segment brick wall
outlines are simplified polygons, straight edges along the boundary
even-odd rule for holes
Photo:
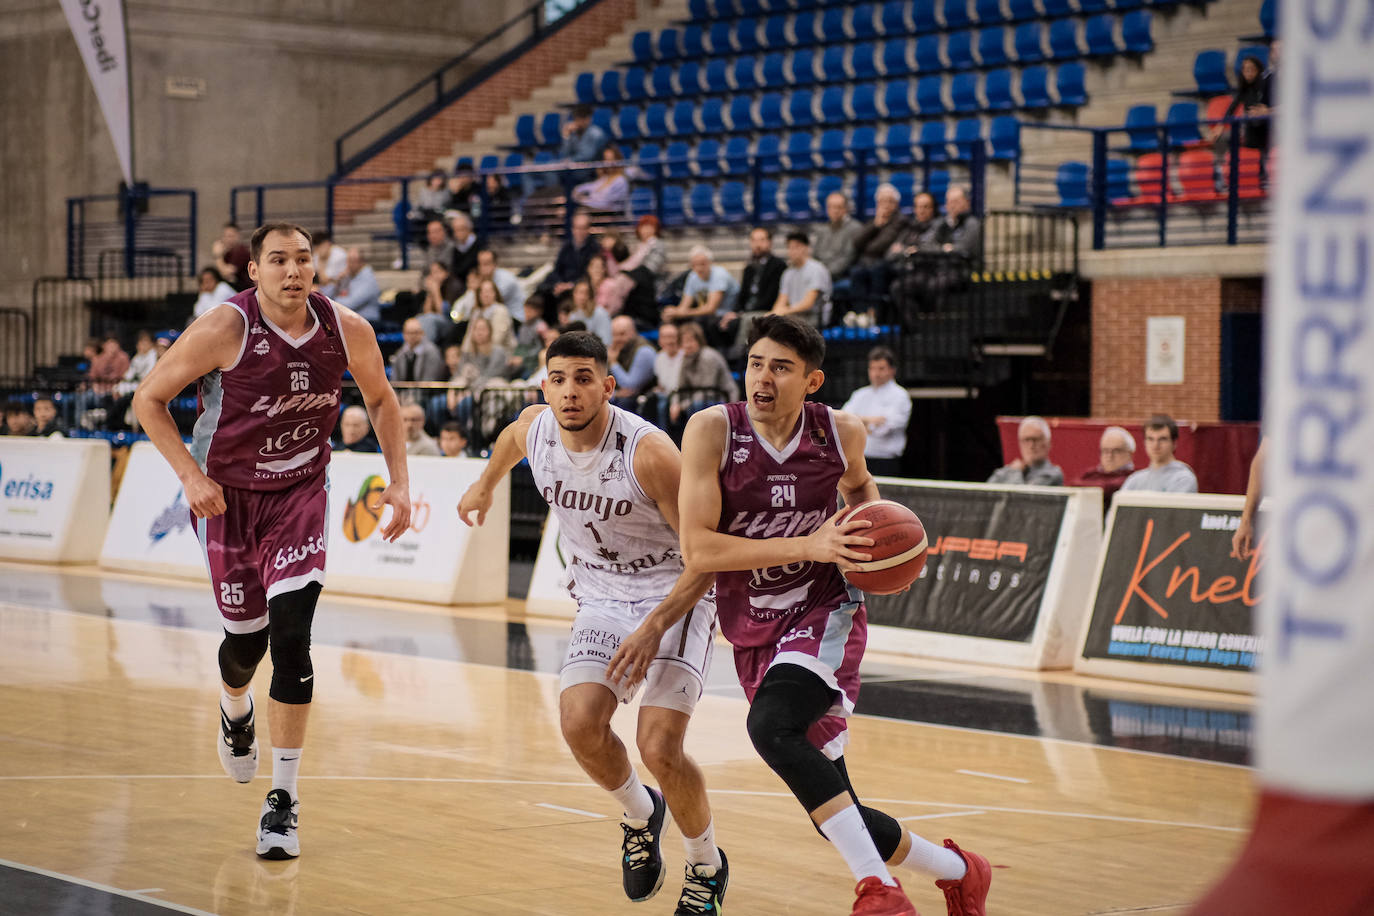
[[[637,15],[637,0],[601,0],[528,51],[355,170],[349,177],[373,177],[422,173],[433,169],[436,159],[453,154],[454,144],[470,141],[478,130],[489,126],[509,110],[511,101],[525,99],[567,68],[571,62],[581,60]],[[345,212],[369,209],[378,201],[394,197],[397,186],[389,184],[343,186],[336,191],[336,208]]]
[[[1144,417],[1160,411],[1180,420],[1211,421],[1220,420],[1220,336],[1224,279],[1214,277],[1111,277],[1095,279],[1092,284],[1092,415],[1100,417]],[[1183,316],[1185,321],[1184,384],[1146,385],[1146,319],[1152,316]]]

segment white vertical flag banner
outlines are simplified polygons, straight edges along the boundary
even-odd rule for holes
[[[125,182],[133,187],[133,153],[130,93],[130,75],[123,0],[59,0],[93,85],[113,142]]]

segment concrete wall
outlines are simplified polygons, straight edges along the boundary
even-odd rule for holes
[[[157,186],[195,188],[199,193],[199,260],[207,260],[209,245],[228,213],[229,188],[237,183],[322,179],[332,170],[334,137],[528,5],[524,0],[303,0],[290,4],[261,0],[167,0],[127,3],[132,66],[137,178]],[[0,252],[0,307],[28,307],[33,279],[65,272],[65,198],[117,190],[119,168],[97,101],[59,5],[53,0],[0,0]],[[204,80],[204,95],[193,100],[168,96],[168,78]]]

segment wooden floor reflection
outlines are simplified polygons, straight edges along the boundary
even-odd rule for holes
[[[263,863],[252,852],[255,822],[268,781],[236,786],[221,774],[216,755],[215,633],[209,629],[97,615],[26,602],[11,589],[0,606],[0,858],[202,911],[224,914],[668,914],[676,900],[683,850],[675,827],[664,837],[670,876],[660,897],[631,905],[619,890],[619,830],[607,796],[588,782],[560,742],[554,674],[346,645],[315,644],[316,706],[302,772],[301,860]],[[1130,913],[1177,914],[1223,869],[1242,841],[1253,799],[1248,769],[1065,741],[861,717],[854,721],[850,769],[859,792],[932,840],[952,836],[998,863],[989,911],[997,916]],[[795,801],[755,756],[744,730],[744,700],[724,688],[704,697],[689,737],[689,748],[705,770],[715,812],[716,833],[733,866],[728,911],[733,914],[837,914],[849,912],[853,886],[839,857],[810,829]],[[454,628],[501,619],[509,609],[429,609]],[[943,899],[932,882],[901,876],[922,914],[944,913]],[[618,724],[626,736],[633,711],[625,708]],[[902,662],[887,661],[885,677],[900,671]],[[266,696],[265,668],[254,689]],[[8,906],[0,877],[0,913]]]

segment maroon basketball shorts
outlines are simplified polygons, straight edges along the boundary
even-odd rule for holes
[[[861,600],[814,608],[789,623],[789,627],[776,642],[757,646],[736,646],[733,652],[738,677],[750,703],[768,670],[782,664],[798,665],[814,673],[835,692],[836,701],[826,715],[811,725],[807,738],[832,761],[842,755],[848,739],[846,718],[853,712],[860,688],[859,666],[865,650],[867,634],[866,609]]]
[[[324,580],[326,555],[327,485],[325,471],[311,478],[281,490],[261,491],[222,487],[227,508],[223,514],[205,519],[193,519],[205,556],[214,593],[228,633],[252,633],[267,625],[267,602],[272,598]]]

